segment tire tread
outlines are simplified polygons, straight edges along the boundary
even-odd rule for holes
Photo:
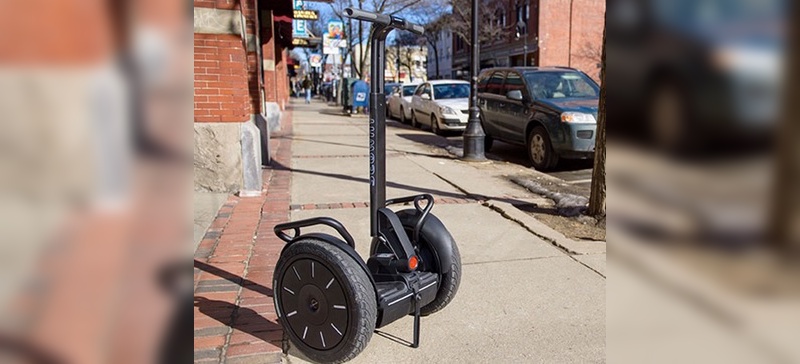
[[[377,302],[374,289],[369,278],[359,264],[350,256],[335,246],[322,240],[310,238],[293,243],[282,253],[276,266],[275,277],[283,270],[283,266],[287,264],[294,255],[307,254],[317,257],[331,265],[326,267],[332,271],[341,270],[337,273],[347,280],[352,289],[354,296],[353,302],[358,306],[358,310],[350,310],[351,315],[355,312],[359,312],[365,317],[361,318],[349,345],[347,343],[348,337],[343,338],[345,345],[340,349],[332,352],[324,351],[300,351],[310,359],[318,362],[335,363],[340,363],[348,361],[354,358],[364,350],[369,342],[374,331],[377,319]],[[294,346],[299,348],[293,336],[287,333]],[[292,330],[286,327],[285,331]],[[344,281],[339,283],[345,285]],[[348,322],[349,326],[353,321]]]

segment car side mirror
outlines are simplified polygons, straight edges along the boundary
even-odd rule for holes
[[[422,94],[421,97],[424,100],[430,100],[431,98],[429,94]]]
[[[512,90],[507,93],[506,96],[509,99],[517,101],[521,101],[523,100],[523,96],[520,90]]]

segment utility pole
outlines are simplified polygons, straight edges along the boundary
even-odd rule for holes
[[[485,134],[480,122],[480,110],[477,104],[477,80],[479,69],[479,57],[480,47],[478,33],[478,0],[472,0],[471,39],[472,50],[471,55],[471,67],[469,111],[469,115],[468,124],[463,135],[463,155],[462,160],[467,161],[485,161],[486,159],[484,150]]]
[[[395,71],[396,77],[396,82],[401,82],[400,79],[400,69],[401,65],[400,54],[400,46],[399,42],[396,37],[395,39],[396,51],[396,73]]]
[[[360,73],[359,79],[364,79],[364,75],[363,64],[362,60],[364,59],[364,52],[366,52],[362,38],[363,34],[362,22],[360,19],[358,22],[358,32],[359,60],[358,69]],[[359,4],[359,9],[363,11],[363,0],[358,0]],[[352,57],[351,62],[352,64]]]

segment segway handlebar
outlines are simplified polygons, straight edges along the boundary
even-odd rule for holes
[[[398,29],[407,30],[420,35],[424,34],[424,27],[420,25],[412,23],[402,18],[392,16],[384,14],[375,13],[351,8],[346,8],[344,12],[346,16],[355,19],[370,22],[386,25]]]
[[[275,225],[274,230],[275,234],[282,240],[289,243],[301,235],[300,228],[315,225],[326,225],[336,230],[346,243],[355,249],[355,243],[353,238],[340,222],[328,217],[316,217],[298,221],[279,224]],[[284,232],[287,230],[293,230],[293,235],[289,235]]]

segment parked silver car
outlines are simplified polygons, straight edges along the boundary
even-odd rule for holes
[[[466,128],[468,117],[468,100],[470,92],[470,86],[468,82],[460,80],[434,80],[422,84],[415,92],[412,98],[412,109],[411,120],[413,126],[418,127],[423,124],[430,127],[433,132],[438,134],[443,131],[462,130]]]
[[[417,88],[422,84],[419,83],[411,83],[407,84],[403,84],[395,86],[388,100],[387,107],[387,113],[390,118],[396,118],[405,123],[409,123],[411,119],[411,105],[412,97]]]

